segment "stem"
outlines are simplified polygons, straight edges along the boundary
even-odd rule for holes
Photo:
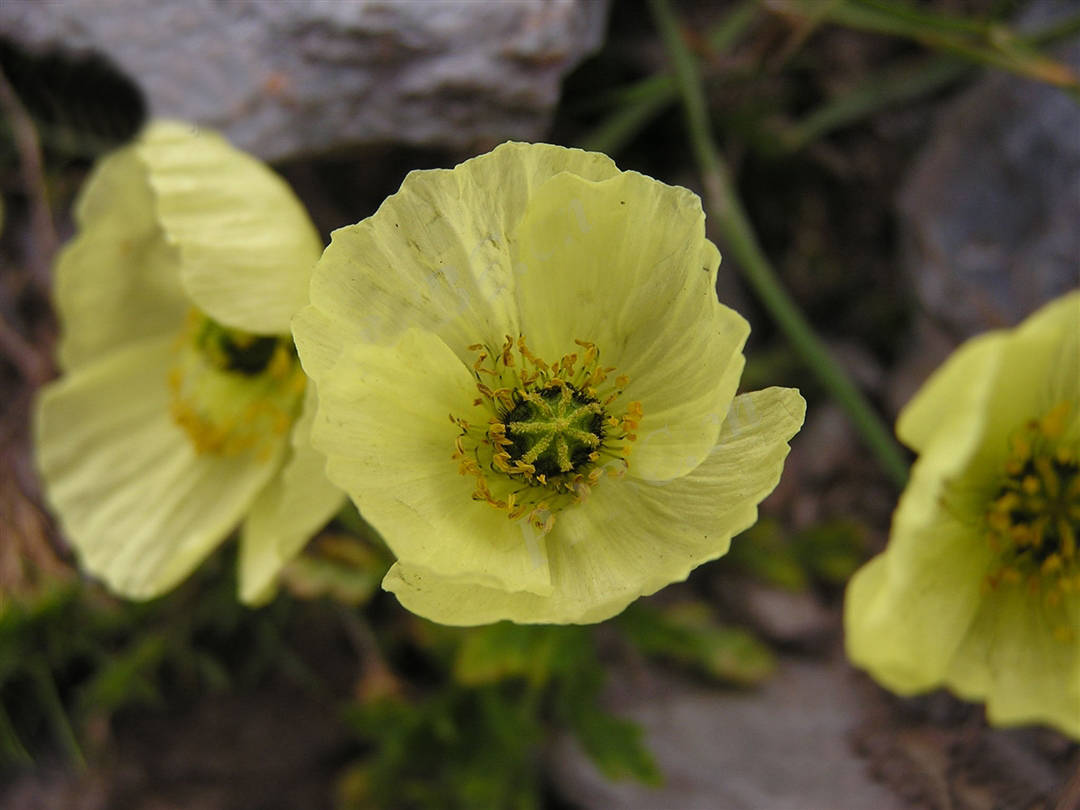
[[[729,172],[714,144],[703,87],[693,58],[682,39],[676,18],[666,0],[649,0],[651,10],[673,68],[685,111],[692,148],[703,177],[708,208],[719,227],[728,248],[758,297],[799,354],[830,394],[846,412],[863,441],[893,482],[900,488],[907,482],[908,467],[904,453],[888,428],[862,393],[832,357],[784,288],[758,242],[753,229],[730,180]]]

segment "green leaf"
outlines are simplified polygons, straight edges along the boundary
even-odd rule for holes
[[[160,666],[167,652],[167,643],[162,636],[147,636],[133,642],[131,646],[119,654],[104,659],[106,663],[93,676],[82,689],[79,698],[79,706],[82,713],[91,710],[108,714],[124,706],[156,703],[160,697],[155,681]]]
[[[802,563],[777,520],[762,517],[755,525],[738,536],[725,558],[725,564],[737,566],[755,578],[767,583],[793,591],[804,591],[810,584]]]
[[[616,717],[600,707],[598,700],[604,679],[604,673],[597,660],[592,657],[593,666],[581,669],[574,678],[569,678],[559,684],[556,703],[560,720],[570,727],[586,753],[604,775],[610,779],[633,778],[645,784],[654,786],[662,783],[663,777],[651,753],[644,744],[642,729],[634,722]]]
[[[864,527],[856,521],[848,519],[839,519],[814,526],[797,534],[792,543],[795,552],[805,567],[817,579],[835,585],[844,584],[867,557],[867,544]]]
[[[771,650],[748,631],[741,628],[725,627],[716,623],[708,606],[701,602],[688,602],[659,609],[640,603],[632,606],[619,617],[619,625],[628,639],[646,654],[671,661],[717,681],[739,685],[753,685],[767,678],[775,670],[775,660]]]
[[[663,783],[663,776],[657,765],[653,756],[643,742],[643,730],[635,723],[612,715],[598,708],[593,702],[581,704],[574,728],[575,734],[586,752],[601,772],[609,779],[623,779],[632,778],[649,786],[657,786]]]
[[[1,701],[0,704],[0,764],[15,763],[21,766],[33,765],[33,759],[17,733]]]
[[[510,678],[524,678],[535,684],[545,684],[556,670],[564,670],[574,665],[584,632],[580,628],[536,625],[516,625],[509,621],[468,630],[457,652],[453,667],[454,678],[460,684],[473,686],[496,682]]]
[[[384,698],[351,708],[346,718],[375,749],[365,762],[350,771],[339,786],[343,809],[353,810],[372,808],[439,808],[443,810],[470,810],[474,808],[506,808],[510,810],[537,810],[540,806],[538,746],[543,734],[535,706],[522,699],[522,683],[463,689],[448,685],[413,704],[394,698]]]

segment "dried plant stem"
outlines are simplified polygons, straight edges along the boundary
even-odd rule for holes
[[[46,363],[26,339],[7,323],[0,314],[0,353],[12,362],[24,379],[34,387],[38,387],[48,379],[49,373]]]
[[[43,293],[49,289],[49,268],[58,248],[58,239],[52,218],[44,176],[42,153],[37,130],[33,122],[4,73],[0,69],[0,107],[8,121],[19,158],[24,188],[29,200],[32,232],[34,242],[30,258],[32,279]]]
[[[1080,807],[1080,756],[1075,757],[1075,768],[1070,778],[1063,788],[1057,802],[1054,806],[1055,810],[1075,810]]]

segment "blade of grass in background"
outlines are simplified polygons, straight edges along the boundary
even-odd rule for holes
[[[766,0],[765,6],[791,15],[796,6],[815,23],[826,21],[874,32],[913,38],[944,53],[888,66],[827,101],[798,122],[778,129],[774,150],[789,154],[799,151],[836,129],[854,124],[888,108],[937,92],[968,76],[979,65],[991,64],[1009,70],[1009,65],[987,62],[978,51],[974,54],[947,47],[948,42],[931,41],[915,36],[923,30],[909,21],[890,26],[880,13],[849,12],[854,2],[825,3],[808,0]],[[604,102],[615,109],[610,116],[578,141],[579,147],[617,155],[655,118],[677,100],[678,92],[674,77],[660,73],[613,92]],[[1080,33],[1080,13],[1063,19],[1029,35],[1017,35],[999,23],[983,24],[962,20],[952,20],[960,30],[997,41],[1014,43],[1025,53]],[[733,9],[716,28],[706,34],[705,41],[714,53],[730,49],[760,15],[758,0],[748,0]],[[1053,65],[1048,74],[1059,79],[1070,68],[1034,53],[1041,65]],[[1015,70],[1031,79],[1048,81],[1043,72]],[[940,26],[948,28],[948,20]]]
[[[796,17],[829,22],[855,29],[911,39],[932,49],[954,54],[975,63],[997,68],[1060,87],[1073,93],[1080,93],[1080,79],[1070,67],[1038,52],[1030,40],[999,23],[932,13],[892,0],[765,0],[766,7],[771,11]]]
[[[959,80],[972,72],[972,65],[948,56],[921,57],[917,62],[891,66],[885,70],[870,75],[848,90],[825,103],[796,123],[780,130],[780,148],[787,153],[793,153],[803,149],[834,130],[857,123],[885,109],[929,95]]]
[[[783,133],[781,137],[784,149],[791,152],[804,148],[833,130],[851,125],[884,109],[931,94],[967,76],[974,66],[972,60],[941,54],[892,66],[869,76],[850,89],[826,102]],[[1043,47],[1080,33],[1080,14],[1074,14],[1018,40],[1026,47]],[[994,24],[993,30],[1005,33],[1011,40],[1016,37],[1000,25]]]
[[[617,107],[613,114],[578,141],[578,146],[586,150],[602,152],[609,155],[618,154],[653,120],[677,99],[674,83],[669,76],[661,75],[644,80],[632,88],[641,90],[637,97]]]
[[[678,101],[678,89],[674,77],[667,74],[658,74],[619,90],[610,96],[609,103],[616,109],[610,117],[579,140],[578,145],[584,149],[615,155],[634,139],[642,129],[668,107]],[[728,51],[760,16],[757,0],[745,0],[726,13],[721,22],[706,34],[705,42],[711,51],[720,52]]]
[[[650,8],[673,67],[686,115],[692,148],[704,181],[707,208],[723,235],[728,250],[763,304],[800,355],[830,394],[846,412],[866,445],[895,485],[901,489],[907,481],[908,465],[903,452],[887,426],[865,397],[830,354],[784,288],[763,251],[729,177],[729,172],[714,144],[705,96],[696,62],[682,38],[676,18],[666,0],[650,0]]]

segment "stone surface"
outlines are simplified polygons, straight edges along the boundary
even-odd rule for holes
[[[715,580],[715,596],[726,609],[766,639],[777,644],[808,649],[822,646],[823,642],[837,633],[836,617],[822,606],[811,591],[792,591],[762,583],[748,578],[726,577]]]
[[[1003,73],[990,73],[946,107],[936,124],[935,131],[898,198],[905,254],[920,302],[931,317],[957,339],[986,329],[1015,324],[1043,303],[1080,283],[1080,118],[1080,105],[1056,88]],[[1080,42],[1056,53],[1065,62],[1080,70]]]
[[[655,790],[630,782],[610,782],[600,775],[571,740],[560,741],[551,756],[558,790],[586,810],[655,810],[662,808],[688,810],[900,810],[907,805],[870,778],[866,765],[853,751],[848,739],[861,713],[852,685],[855,675],[842,664],[815,664],[784,659],[778,673],[755,692],[725,692],[685,683],[662,673],[649,673],[647,684],[616,684],[614,708],[644,726],[647,742],[665,776],[665,786]]]
[[[142,88],[152,115],[189,120],[222,130],[235,144],[268,160],[323,153],[360,144],[391,142],[465,149],[511,139],[537,140],[543,135],[564,75],[601,42],[606,23],[608,0],[517,0],[513,2],[329,0],[229,0],[67,0],[63,3],[11,0],[0,4],[0,33],[33,50],[95,51],[104,55]]]

